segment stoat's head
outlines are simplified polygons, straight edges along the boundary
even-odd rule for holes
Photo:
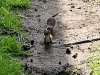
[[[52,32],[50,30],[44,30],[44,35],[48,35]]]
[[[53,32],[53,26],[47,26],[47,28],[46,29],[52,32],[51,33]]]

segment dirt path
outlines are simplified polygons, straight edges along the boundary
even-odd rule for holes
[[[27,64],[31,74],[34,75],[71,75],[71,73],[77,67],[78,67],[85,62],[88,57],[87,54],[89,53],[91,45],[92,46],[98,46],[98,45],[100,41],[95,41],[88,43],[73,45],[70,47],[66,47],[66,44],[70,43],[77,42],[89,39],[99,38],[100,36],[100,4],[97,2],[96,1],[84,2],[80,0],[31,0],[31,7],[28,11],[24,11],[23,14],[29,19],[25,19],[25,24],[24,24],[28,31],[28,38],[30,39],[34,39],[34,47],[32,47],[29,51],[31,55],[32,56],[23,59],[23,62]],[[55,24],[53,38],[54,44],[51,46],[47,48],[44,47],[43,41],[44,35],[43,37],[43,32],[46,26],[46,20],[53,14],[57,12],[61,12],[60,13],[59,15],[55,17],[57,21],[56,26]],[[78,70],[76,74],[74,72],[72,75],[87,75],[91,73],[91,70],[85,65],[80,68],[80,70]],[[33,13],[33,11],[35,7],[35,11]],[[71,50],[71,55],[70,53]]]

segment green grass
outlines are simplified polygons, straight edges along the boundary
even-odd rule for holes
[[[0,7],[11,7],[9,8],[14,7],[25,7],[25,8],[29,6],[30,4],[30,0],[0,0]]]
[[[89,57],[88,62],[88,64],[91,68],[93,71],[93,75],[100,75],[100,46],[96,47],[91,47],[90,59]]]
[[[17,15],[13,14],[10,13],[6,8],[2,7],[0,9],[0,27],[2,25],[3,26],[4,25],[8,28],[14,29],[14,30],[18,31],[22,30],[21,22],[19,21],[19,17]]]
[[[6,36],[1,36],[0,39],[0,51],[3,53],[7,53],[13,55],[17,55],[15,56],[20,55],[26,55],[27,53],[28,52],[22,51],[22,44],[19,42],[18,42],[16,37]]]
[[[11,36],[7,34],[4,35],[0,34],[0,75],[24,75],[24,71],[23,73],[24,70],[22,66],[22,63],[18,61],[18,59],[20,56],[24,56],[28,54],[27,51],[22,51],[22,43],[17,41],[18,37],[14,35]],[[0,0],[0,33],[6,31],[8,31],[10,33],[13,31],[17,33],[18,31],[18,33],[22,31],[23,30],[22,23],[20,20],[21,19],[17,16],[19,13],[20,8],[23,9],[27,8],[27,6],[28,8],[30,4],[30,0]]]
[[[8,54],[0,52],[0,75],[23,75],[23,71],[22,73],[23,68],[21,67],[21,63],[19,62],[17,62],[19,61],[15,59]]]
[[[24,74],[23,71],[22,64],[19,62],[17,61],[19,60],[15,59],[16,56],[23,55],[27,54],[27,52],[21,51],[21,46],[22,46],[18,41],[17,43],[16,37],[4,36],[0,36],[0,75],[20,75]]]

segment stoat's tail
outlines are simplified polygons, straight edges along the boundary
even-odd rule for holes
[[[58,15],[60,13],[58,12],[55,14],[51,16],[54,17]]]

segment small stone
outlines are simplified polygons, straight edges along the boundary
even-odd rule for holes
[[[87,39],[89,39],[89,36],[87,36]]]
[[[31,45],[33,45],[34,44],[34,40],[31,40]]]
[[[69,47],[72,49],[73,49],[73,46]]]
[[[34,10],[35,11],[37,12],[37,9],[35,7]]]
[[[75,34],[75,36],[78,36],[78,34]]]
[[[69,48],[66,49],[66,54],[71,54],[71,52]]]
[[[89,48],[88,46],[88,50],[91,50],[90,46]]]
[[[83,24],[81,25],[84,27],[87,25]]]
[[[61,62],[59,62],[59,65],[61,65]]]
[[[70,11],[72,11],[71,9]]]
[[[39,52],[38,54],[43,54]]]
[[[75,8],[75,6],[71,6],[71,8]]]
[[[42,45],[44,45],[44,43],[42,42],[39,43]]]
[[[76,8],[79,9],[81,9],[81,7]]]
[[[78,55],[78,53],[75,53],[72,57],[75,59]]]
[[[60,42],[59,43],[60,45]]]
[[[33,62],[32,58],[30,61]]]

